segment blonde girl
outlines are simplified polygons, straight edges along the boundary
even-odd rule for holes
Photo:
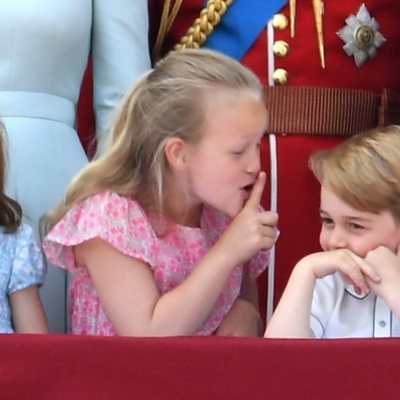
[[[71,183],[64,203],[52,215],[55,225],[43,243],[45,252],[52,263],[68,270],[72,275],[71,296],[72,332],[79,334],[145,336],[211,334],[257,335],[260,321],[257,309],[256,278],[267,266],[269,250],[275,242],[277,214],[260,209],[260,201],[266,178],[265,173],[260,171],[259,146],[266,127],[266,114],[261,83],[249,70],[227,57],[208,50],[188,50],[181,52],[171,52],[126,95],[112,128],[112,140],[105,154],[85,168]]]

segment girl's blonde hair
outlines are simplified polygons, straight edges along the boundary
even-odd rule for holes
[[[12,233],[16,231],[20,225],[22,220],[22,211],[21,207],[18,202],[14,200],[7,196],[4,192],[6,169],[6,163],[7,155],[6,157],[5,139],[6,139],[4,126],[0,123],[0,226],[4,227],[5,232]]]
[[[236,61],[215,51],[200,49],[188,49],[181,51],[172,51],[155,65],[154,69],[145,74],[125,96],[108,135],[110,139],[104,155],[91,162],[74,178],[67,191],[65,201],[52,215],[53,222],[59,220],[73,205],[94,194],[106,190],[111,190],[123,195],[135,197],[144,208],[153,207],[157,210],[163,210],[162,192],[168,165],[164,155],[164,148],[168,138],[177,137],[189,143],[195,143],[200,140],[204,129],[207,110],[207,96],[215,90],[244,90],[255,92],[262,100],[263,90],[257,77],[249,70]]]
[[[317,152],[310,157],[309,165],[319,182],[332,190],[341,199],[357,210],[376,213],[382,211],[389,211],[397,221],[400,221],[400,126],[392,125],[386,127],[376,128],[354,136],[330,150]]]

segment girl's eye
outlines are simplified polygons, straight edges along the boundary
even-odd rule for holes
[[[232,151],[233,156],[234,155],[239,156],[243,154],[244,154],[244,150],[239,150],[235,151]]]

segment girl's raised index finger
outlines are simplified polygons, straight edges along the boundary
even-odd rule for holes
[[[255,207],[258,209],[259,204],[260,205],[263,192],[265,187],[266,181],[266,174],[264,171],[260,171],[255,182],[253,187],[249,198],[246,203],[246,206]]]

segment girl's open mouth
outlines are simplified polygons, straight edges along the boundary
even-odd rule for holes
[[[242,190],[244,190],[249,193],[252,191],[254,184],[249,184],[247,185],[243,187],[242,186]]]

